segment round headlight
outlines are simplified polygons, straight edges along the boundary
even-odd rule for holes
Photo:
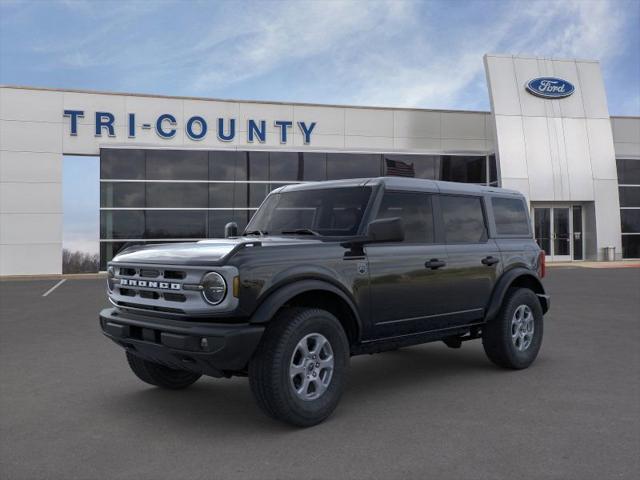
[[[212,305],[216,305],[222,302],[226,296],[227,286],[225,280],[220,274],[211,271],[204,276],[201,283],[203,288],[202,293],[205,300]]]
[[[115,272],[115,268],[113,266],[109,266],[107,270],[107,286],[109,291],[113,291],[114,283]]]

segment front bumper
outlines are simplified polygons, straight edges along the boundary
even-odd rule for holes
[[[110,308],[100,311],[100,325],[104,334],[132,354],[153,362],[165,365],[171,368],[187,370],[215,377],[227,376],[234,372],[241,372],[245,370],[250,359],[258,345],[264,331],[264,327],[250,324],[227,324],[184,321],[122,312],[115,308]]]

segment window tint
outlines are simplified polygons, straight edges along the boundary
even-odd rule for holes
[[[329,180],[338,179],[377,177],[380,175],[380,169],[381,155],[375,154],[330,153],[327,156],[327,175]]]
[[[270,152],[269,157],[269,176],[270,180],[281,181],[294,181],[301,180],[301,173],[300,168],[302,164],[302,159],[301,154],[293,152]]]
[[[146,212],[146,238],[206,238],[207,218],[207,211],[186,211],[152,210]]]
[[[626,210],[626,209],[619,212],[621,213],[622,233],[640,233],[640,209],[636,209]]]
[[[623,258],[640,258],[640,235],[622,235],[622,252]]]
[[[151,182],[146,184],[146,206],[152,208],[207,208],[208,204],[208,184],[204,183],[161,183]]]
[[[268,152],[249,152],[248,155],[249,160],[248,171],[248,179],[255,181],[264,181],[269,180],[269,156]]]
[[[145,211],[118,210],[112,211],[106,210],[100,211],[100,239],[139,239],[144,238],[145,224]]]
[[[487,180],[486,167],[486,157],[482,156],[441,156],[441,179],[447,181],[482,184],[486,184]]]
[[[640,207],[640,187],[631,186],[629,187],[619,187],[620,207]]]
[[[116,182],[102,182],[100,186],[100,206],[104,208],[143,208],[145,205],[145,184],[141,182],[120,183]]]
[[[307,152],[303,152],[303,167],[301,179],[305,181],[322,181],[327,179],[326,153]]]
[[[520,199],[504,198],[495,197],[491,199],[497,232],[500,235],[529,235],[529,225],[524,202]]]
[[[477,243],[486,242],[487,235],[482,208],[481,199],[478,197],[473,197],[449,195],[441,195],[440,202],[445,232],[445,236],[447,243]]]
[[[207,180],[209,175],[208,170],[208,153],[204,151],[183,151],[161,150],[147,150],[146,155],[147,160],[146,165],[146,179],[169,180]]]
[[[493,186],[497,186],[498,184],[497,171],[497,166],[495,153],[489,156],[489,184]]]
[[[640,185],[640,160],[636,159],[617,159],[618,184]]]
[[[101,149],[100,154],[100,179],[145,179],[145,151],[141,150],[127,149]]]
[[[247,180],[247,152],[225,151],[213,151],[209,153],[209,179],[212,180],[238,181]]]
[[[365,209],[368,203],[372,188],[366,187],[337,188],[310,190],[286,191],[271,195],[256,213],[247,228],[248,231],[258,230],[272,234],[303,229],[310,229],[327,236],[349,236],[357,233]]]
[[[406,243],[434,243],[434,226],[431,200],[431,196],[427,194],[386,191],[376,218],[392,218],[397,217],[401,218],[404,226]]]

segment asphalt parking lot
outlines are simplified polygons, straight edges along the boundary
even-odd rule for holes
[[[139,382],[128,369],[122,351],[99,333],[96,313],[106,305],[102,280],[69,280],[44,297],[57,280],[0,282],[0,477],[4,479],[304,479],[424,479],[428,478],[477,479],[569,479],[640,478],[640,269],[600,269],[552,268],[545,283],[553,297],[552,310],[546,317],[544,343],[537,362],[527,371],[502,371],[488,362],[479,342],[469,342],[457,351],[438,343],[353,359],[348,390],[334,415],[325,423],[305,431],[288,427],[264,417],[253,401],[245,377],[228,380],[203,379],[183,392],[162,391]]]

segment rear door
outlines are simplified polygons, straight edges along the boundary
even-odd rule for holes
[[[502,267],[500,253],[495,241],[489,238],[483,195],[470,195],[444,194],[439,197],[442,226],[448,259],[447,268],[444,272],[447,289],[447,298],[452,314],[451,325],[461,325],[474,322],[482,318],[499,272]]]
[[[369,263],[371,304],[373,330],[372,337],[377,338],[404,335],[427,330],[437,329],[442,319],[441,315],[447,312],[447,302],[443,299],[446,294],[447,288],[443,280],[443,271],[446,267],[447,260],[446,249],[440,238],[434,217],[434,206],[437,201],[436,196],[430,193],[389,190],[385,192],[376,218],[402,218],[405,230],[405,238],[404,242],[372,244],[366,246],[365,250]]]

